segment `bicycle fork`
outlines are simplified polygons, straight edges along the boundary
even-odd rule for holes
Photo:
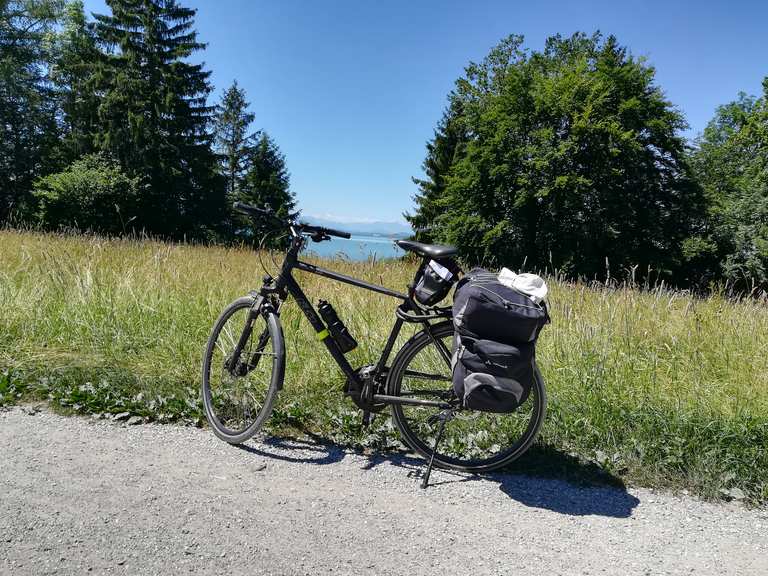
[[[244,360],[241,357],[246,344],[252,333],[254,324],[256,319],[260,313],[262,300],[261,299],[249,310],[245,325],[236,345],[230,357],[224,364],[230,372],[237,376],[244,376],[257,367],[262,353],[269,339],[269,332],[266,327],[259,337],[255,351],[250,355],[250,359],[247,354]]]

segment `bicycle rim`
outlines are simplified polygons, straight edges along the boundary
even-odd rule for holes
[[[534,441],[545,415],[546,397],[543,380],[537,368],[535,382],[527,401],[511,414],[498,414],[462,409],[447,424],[435,457],[435,466],[470,471],[488,471],[500,468],[521,456]],[[388,393],[395,396],[429,399],[445,398],[452,394],[451,370],[436,346],[425,332],[421,332],[409,341],[397,355],[388,384]],[[431,454],[439,423],[429,419],[440,412],[438,408],[393,405],[393,416],[404,440],[413,449],[427,459]],[[451,350],[453,327],[449,322],[432,328],[435,338]]]
[[[258,431],[271,412],[273,403],[284,373],[284,352],[281,332],[275,316],[250,312],[255,300],[246,297],[233,302],[222,314],[216,324],[209,340],[204,361],[202,395],[207,419],[215,434],[227,442],[238,443],[245,441]],[[244,330],[250,325],[248,337],[243,336]]]

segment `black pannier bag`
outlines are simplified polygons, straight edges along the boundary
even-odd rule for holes
[[[502,413],[511,412],[527,400],[534,380],[534,343],[529,343],[513,346],[503,344],[489,340],[477,340],[457,335],[453,363],[453,383],[455,392],[466,408],[483,411]]]
[[[428,306],[434,305],[445,298],[448,294],[455,281],[456,277],[457,267],[455,263],[447,260],[439,262],[434,260],[430,260],[420,269],[414,289],[414,298],[423,305]]]
[[[526,295],[499,282],[496,275],[480,268],[474,269],[461,280],[454,295],[453,320],[456,330],[463,335],[496,341],[502,343],[513,345],[535,341],[544,325],[550,321],[546,306],[537,304]]]
[[[466,408],[483,411],[501,413],[510,413],[527,400],[535,378],[535,342],[542,328],[550,320],[545,305],[538,305],[526,295],[499,282],[496,275],[482,269],[474,269],[460,281],[454,296],[453,317],[455,332],[452,366],[454,390]]]

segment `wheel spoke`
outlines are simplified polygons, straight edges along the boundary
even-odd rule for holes
[[[215,345],[216,343],[216,347],[221,351],[223,355],[228,357],[229,355],[227,351],[228,350],[225,350],[220,341],[217,339]]]
[[[266,316],[258,315],[250,316],[250,304],[244,300],[234,306],[229,315],[219,321],[218,328],[214,333],[214,342],[208,368],[204,373],[204,399],[207,409],[206,414],[211,424],[218,433],[226,438],[254,432],[254,425],[263,420],[271,408],[273,370],[281,356],[274,351]],[[228,370],[225,365],[238,345],[242,345],[238,362]],[[249,330],[248,337],[244,339],[245,329]],[[253,322],[252,330],[248,328],[248,322]]]
[[[404,375],[411,378],[416,378],[430,380],[446,381],[450,381],[452,377],[443,375],[433,374],[426,373],[413,370],[406,370]]]
[[[228,341],[230,346],[230,350],[234,350],[235,346],[236,346],[236,342],[232,333],[231,328],[227,325],[225,325],[222,331],[226,337]]]
[[[526,450],[537,433],[543,414],[543,388],[537,384],[531,392],[528,400],[512,414],[501,414],[475,411],[466,409],[456,411],[454,418],[447,422],[435,458],[437,464],[461,469],[484,470],[493,469],[514,459]],[[405,397],[437,397],[446,399],[449,395],[456,401],[451,384],[441,390],[435,388],[435,382],[451,382],[451,377],[445,375],[445,366],[449,362],[453,333],[450,323],[433,329],[434,342],[426,336],[414,342],[411,349],[401,351],[402,360],[396,360],[392,368],[392,378],[387,393]],[[404,440],[413,448],[426,457],[430,456],[437,429],[434,417],[441,411],[435,407],[399,405],[393,407],[393,413]]]

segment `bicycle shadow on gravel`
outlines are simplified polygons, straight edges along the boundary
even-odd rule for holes
[[[571,516],[586,516],[590,515],[619,518],[629,518],[640,500],[627,492],[624,482],[595,463],[586,461],[551,447],[535,445],[522,457],[503,471],[484,474],[463,473],[456,471],[440,470],[433,475],[430,487],[467,482],[497,482],[500,490],[511,499],[531,508],[540,508]],[[363,468],[368,469],[383,463],[388,463],[408,470],[408,477],[420,481],[426,468],[424,461],[406,454],[383,453],[369,456],[369,461]]]
[[[500,490],[513,499],[529,507],[542,508],[563,514],[574,516],[592,515],[627,519],[640,502],[638,498],[627,492],[626,486],[622,480],[597,464],[548,446],[534,445],[526,454],[508,468],[508,473],[491,473],[488,478],[498,481]]]
[[[340,461],[346,456],[346,452],[340,447],[330,443],[318,436],[305,433],[310,439],[301,439],[285,437],[271,436],[259,439],[257,445],[252,444],[241,444],[235,446],[244,451],[270,459],[280,460],[285,462],[321,465],[333,464]]]
[[[484,474],[476,474],[447,470],[435,470],[427,491],[445,485],[468,482],[496,482],[500,490],[511,499],[531,508],[540,508],[571,516],[599,516],[619,518],[629,518],[640,500],[628,493],[622,480],[596,464],[548,446],[535,445],[518,460],[503,471]],[[305,438],[270,436],[259,439],[257,443],[238,445],[239,449],[265,458],[300,464],[325,465],[341,462],[349,453],[366,458],[361,470],[370,470],[382,464],[394,466],[406,472],[407,478],[415,482],[420,482],[426,469],[425,461],[409,452],[399,451],[371,451],[349,450],[318,435],[304,431]]]

